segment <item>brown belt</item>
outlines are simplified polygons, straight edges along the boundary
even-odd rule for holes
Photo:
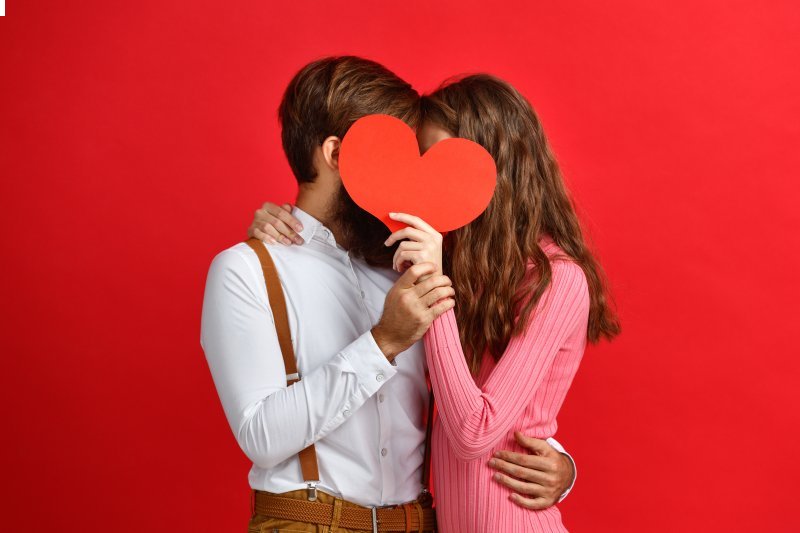
[[[412,532],[435,531],[435,515],[432,507],[424,507],[415,501],[398,506],[377,508],[357,506],[341,506],[338,524],[340,528],[380,532]],[[302,500],[283,497],[260,491],[255,491],[255,513],[278,519],[310,523],[331,527],[334,519],[335,506],[317,501]]]

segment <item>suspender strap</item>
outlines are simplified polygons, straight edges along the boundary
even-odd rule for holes
[[[293,384],[300,380],[291,338],[285,298],[276,267],[265,245],[258,238],[251,238],[245,242],[257,255],[262,268],[270,305],[287,376],[287,385]],[[316,450],[313,443],[299,453],[299,458],[304,481],[309,485],[309,500],[316,500],[316,484],[320,481]],[[425,450],[422,479],[423,495],[429,495],[431,451],[431,439],[434,408],[434,398],[431,386],[427,418]]]
[[[432,384],[429,396],[429,404],[427,416],[425,447],[422,484],[423,490],[422,489],[423,495],[427,495],[429,493],[431,456],[431,444],[432,426],[434,410],[434,397],[432,388]]]
[[[284,294],[276,268],[272,259],[264,244],[256,238],[251,238],[245,242],[257,255],[262,268],[268,295],[269,302],[273,317],[287,376],[287,385],[291,385],[299,381],[300,377],[297,369],[296,360],[291,339],[287,309]],[[317,458],[315,447],[313,443],[298,454],[304,481],[309,485],[309,500],[316,500],[316,485],[320,480]]]

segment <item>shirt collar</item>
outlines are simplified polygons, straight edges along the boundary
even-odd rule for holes
[[[337,248],[337,244],[332,232],[320,221],[311,215],[299,208],[294,206],[292,210],[292,215],[299,220],[303,226],[303,230],[297,233],[303,238],[304,243],[309,243],[312,239],[326,243]]]

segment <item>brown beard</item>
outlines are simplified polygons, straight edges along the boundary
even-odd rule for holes
[[[332,218],[338,226],[340,241],[340,245],[348,250],[352,255],[363,259],[372,266],[391,268],[393,256],[398,245],[388,247],[383,244],[391,233],[387,227],[379,219],[362,209],[355,203],[342,185],[340,185],[334,205]]]

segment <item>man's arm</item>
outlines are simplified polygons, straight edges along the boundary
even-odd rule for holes
[[[493,477],[495,481],[504,485],[515,491],[511,498],[513,502],[522,507],[535,510],[545,509],[563,500],[572,489],[576,478],[576,471],[573,459],[555,439],[551,438],[544,440],[528,437],[517,431],[515,436],[518,443],[532,453],[528,454],[505,451],[497,451],[488,465],[498,471]]]
[[[219,254],[212,263],[208,276],[203,306],[201,342],[228,421],[241,448],[254,463],[264,468],[272,467],[320,439],[340,425],[397,372],[377,345],[371,333],[367,332],[337,353],[332,353],[328,362],[303,376],[301,381],[287,387],[284,366],[262,276],[245,254],[254,254],[250,249],[229,249]]]

